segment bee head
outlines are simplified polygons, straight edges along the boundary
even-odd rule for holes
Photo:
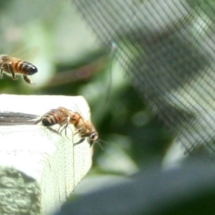
[[[95,141],[98,140],[98,133],[95,131],[91,133],[89,137],[90,137],[90,141],[89,142],[91,147]]]
[[[9,56],[7,55],[0,55],[0,60],[3,61],[7,61],[9,58]]]

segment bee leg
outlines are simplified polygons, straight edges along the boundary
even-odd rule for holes
[[[66,129],[64,125],[63,127],[63,124],[61,124],[57,131],[59,134],[62,134],[63,130],[65,130]]]
[[[35,83],[32,83],[29,78],[25,75],[23,75],[23,79],[24,79],[26,83],[33,85],[35,85]]]
[[[48,126],[46,126],[46,128],[53,132],[57,134],[59,134],[56,130]]]
[[[70,121],[70,117],[68,117],[61,123],[62,126],[64,125],[63,129],[61,130],[61,132],[65,129],[65,135],[67,137],[67,127],[68,127]],[[64,124],[65,124],[65,125]]]
[[[75,146],[77,144],[75,143],[74,142],[74,136],[80,132],[81,128],[79,129],[78,129],[74,132],[73,133],[72,141]],[[79,142],[79,141],[78,140],[78,142]]]
[[[65,135],[67,138],[67,129],[69,122],[69,118],[67,116],[67,119],[65,121],[65,127],[64,125],[65,131]]]
[[[68,120],[64,128],[65,130],[65,136],[68,137],[67,134],[67,130],[69,123]],[[70,126],[69,128],[71,129]]]
[[[58,130],[59,133],[62,133],[64,129],[65,131],[65,136],[67,136],[67,132],[68,120],[67,119],[63,121],[63,123],[62,121]],[[62,128],[62,129],[61,130],[61,128]]]
[[[17,80],[18,79],[15,74],[14,72],[10,73],[12,74],[12,78],[13,80]]]
[[[74,145],[74,137],[77,133],[77,131],[75,132],[71,132],[73,133],[72,136],[72,141]]]
[[[67,129],[68,123],[67,121],[65,127],[64,125],[65,133],[66,138],[67,136]]]
[[[0,79],[4,78],[3,77],[3,69],[4,68],[0,67]]]
[[[76,145],[77,145],[81,143],[85,140],[85,136],[84,138],[82,138],[77,142],[73,144]]]
[[[8,71],[11,73],[12,77],[13,80],[17,80],[18,79],[15,74],[11,66],[8,65]]]

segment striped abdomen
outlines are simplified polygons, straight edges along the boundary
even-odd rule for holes
[[[38,71],[36,67],[32,64],[26,61],[19,60],[15,60],[11,62],[11,66],[14,72],[17,73],[23,74],[26,75],[32,75],[36,73]]]
[[[51,126],[57,124],[62,124],[66,120],[68,116],[63,113],[59,110],[57,109],[53,109],[55,110],[52,110],[44,115],[42,118],[42,120],[41,120],[43,125],[46,126]]]

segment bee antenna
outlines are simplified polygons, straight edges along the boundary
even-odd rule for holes
[[[98,139],[98,141],[103,143],[106,144],[107,144],[107,142],[102,140],[103,139]]]
[[[78,104],[74,104],[74,110],[79,113],[82,118],[83,118],[83,115],[80,109],[77,105]]]
[[[99,139],[94,143],[97,143],[101,149],[102,150],[104,150],[104,148],[101,143],[107,144],[108,143],[100,139]]]
[[[104,148],[98,139],[97,142],[96,140],[93,144],[92,143],[90,147],[91,147],[96,144],[98,144],[101,150],[104,150]]]
[[[98,144],[102,151],[103,149],[104,151],[104,148],[100,142],[98,140]]]

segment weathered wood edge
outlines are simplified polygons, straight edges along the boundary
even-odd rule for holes
[[[33,119],[29,121],[25,124],[22,120],[18,121],[21,115],[25,116],[30,115],[39,117],[51,109],[63,106],[69,109],[78,109],[84,117],[89,118],[90,114],[89,108],[84,98],[80,96],[39,96],[9,95],[0,95],[1,104],[0,111],[0,117],[2,115],[9,117],[16,115],[18,113],[16,120],[9,123],[0,123],[0,168],[14,169],[31,178],[39,186],[41,193],[37,192],[38,198],[36,198],[41,209],[41,214],[49,214],[60,207],[60,206],[72,192],[74,188],[91,167],[92,161],[92,150],[87,141],[73,147],[73,142],[77,140],[78,134],[73,137],[72,133],[75,129],[71,126],[67,129],[68,133],[67,136],[58,134],[45,127],[40,124],[36,125],[32,123]],[[0,194],[2,188],[0,184]]]

